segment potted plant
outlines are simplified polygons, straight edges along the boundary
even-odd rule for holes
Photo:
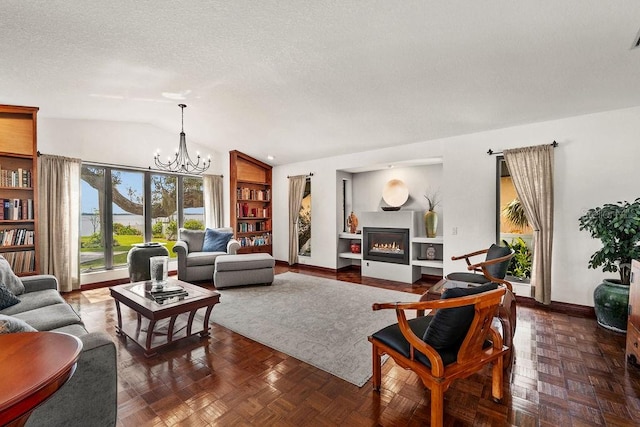
[[[591,256],[588,266],[594,269],[601,267],[604,272],[619,272],[620,279],[605,279],[594,291],[594,307],[599,324],[608,329],[620,332],[626,332],[630,276],[630,263],[632,259],[640,257],[640,197],[632,203],[625,201],[589,209],[584,215],[579,218],[580,230],[587,230],[593,238],[599,238],[604,246]]]

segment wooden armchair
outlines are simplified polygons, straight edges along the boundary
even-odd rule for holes
[[[373,334],[368,338],[373,347],[373,385],[375,390],[379,390],[381,385],[381,355],[388,354],[401,367],[414,371],[431,393],[431,426],[443,426],[444,393],[455,379],[467,377],[479,371],[487,364],[492,364],[492,395],[495,401],[502,399],[503,365],[503,358],[509,349],[503,343],[501,335],[491,325],[506,289],[494,283],[490,283],[478,287],[447,289],[440,300],[410,303],[378,303],[373,305],[373,310],[390,309],[396,310],[398,323],[387,327]],[[404,310],[435,310],[435,315],[423,316],[407,320]]]
[[[467,270],[473,272],[456,272],[448,274],[446,278],[451,280],[481,284],[491,282],[504,284],[512,292],[512,284],[504,279],[508,269],[509,263],[515,252],[510,248],[492,244],[490,248],[459,256],[453,256],[451,260],[458,260],[465,259],[467,266]],[[484,261],[480,262],[472,263],[470,258],[483,254],[486,254]]]

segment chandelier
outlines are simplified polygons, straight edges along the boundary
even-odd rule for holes
[[[201,174],[208,169],[211,163],[210,155],[207,160],[202,159],[198,152],[195,163],[189,156],[186,144],[186,136],[184,130],[184,110],[187,106],[184,104],[178,104],[182,111],[182,129],[180,133],[180,138],[179,147],[176,151],[174,158],[168,157],[167,162],[162,162],[158,150],[154,155],[155,165],[161,170],[172,172],[195,174]]]

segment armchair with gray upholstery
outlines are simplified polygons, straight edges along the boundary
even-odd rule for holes
[[[180,227],[178,240],[172,250],[177,254],[178,266],[178,279],[187,282],[201,281],[208,280],[212,282],[216,258],[221,255],[231,255],[236,254],[241,244],[236,240],[231,238],[226,245],[226,250],[222,251],[203,251],[203,247],[205,238],[205,230],[190,230]],[[233,234],[233,228],[218,228],[212,230],[222,233],[229,233]]]

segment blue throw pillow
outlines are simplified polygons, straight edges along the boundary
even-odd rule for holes
[[[207,228],[205,232],[204,240],[202,250],[204,252],[227,252],[227,245],[233,236],[233,232],[227,232],[219,231]]]
[[[32,327],[24,321],[20,319],[13,317],[5,315],[0,314],[0,334],[14,333],[21,332],[37,332],[37,330]]]
[[[443,309],[437,311],[425,332],[423,339],[429,345],[437,350],[453,350],[457,351],[462,344],[472,322],[474,315],[474,309],[473,305]],[[465,288],[452,288],[448,289],[442,294],[441,299],[453,298],[473,295],[496,289],[498,285],[495,283],[488,283],[480,286]]]
[[[0,310],[7,308],[19,303],[21,301],[0,281]]]

